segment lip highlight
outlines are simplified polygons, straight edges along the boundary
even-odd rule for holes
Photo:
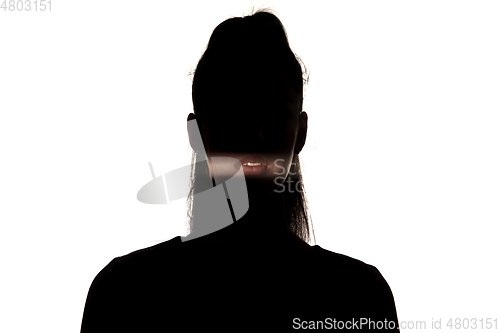
[[[258,175],[264,173],[268,166],[267,158],[266,160],[262,155],[257,154],[253,154],[251,155],[246,155],[239,159],[239,160],[241,164],[245,175]],[[244,165],[245,163],[258,164],[260,165]],[[236,163],[235,167],[239,167],[239,163]]]

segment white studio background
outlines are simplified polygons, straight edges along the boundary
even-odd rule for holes
[[[400,321],[430,321],[437,318],[492,318],[500,313],[498,225],[500,221],[500,97],[500,2],[470,1],[355,1],[266,2],[268,7],[276,10],[287,30],[292,49],[302,58],[310,73],[303,109],[309,114],[309,137],[301,157],[317,245],[347,255],[377,266],[392,288]],[[137,191],[152,178],[147,162],[152,162],[157,176],[191,162],[185,121],[192,108],[189,72],[195,67],[214,28],[225,19],[247,13],[260,2],[236,1],[52,1],[50,12],[0,10],[0,102],[1,174],[0,246],[2,269],[0,288],[0,332],[79,332],[86,295],[94,276],[113,258],[182,234],[186,215],[184,199],[169,205],[147,205],[136,200]]]

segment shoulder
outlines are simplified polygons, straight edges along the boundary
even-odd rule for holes
[[[356,285],[360,288],[366,287],[372,290],[377,290],[386,293],[390,293],[392,298],[392,293],[387,282],[380,272],[375,266],[366,263],[358,259],[353,258],[349,256],[330,251],[323,248],[318,245],[312,247],[316,255],[316,263],[322,266],[321,272],[327,275],[333,275],[344,280],[349,281],[351,285]]]
[[[165,268],[166,265],[170,267],[174,266],[180,263],[182,263],[185,252],[182,242],[179,236],[177,236],[171,239],[152,246],[136,250],[124,255],[115,258],[117,265],[124,269],[136,271],[141,270],[147,272],[152,269],[157,269],[161,267]]]
[[[128,262],[126,263],[145,262],[143,261],[165,260],[165,256],[168,257],[174,257],[174,254],[178,253],[178,251],[182,243],[179,236],[175,237],[171,239],[149,247],[143,248],[115,258],[118,262],[123,263]]]
[[[312,248],[314,255],[315,261],[323,266],[325,270],[329,270],[338,275],[343,275],[362,274],[367,277],[375,277],[381,274],[380,273],[377,268],[358,259],[353,258],[347,255],[341,254],[325,249],[318,245],[312,246]]]
[[[323,287],[326,286],[332,291],[331,295],[337,297],[343,298],[346,304],[350,302],[354,308],[359,309],[364,308],[370,317],[390,318],[397,322],[397,317],[393,294],[389,285],[378,269],[374,266],[357,259],[321,248],[317,245],[312,247],[316,258],[314,261],[319,267],[317,271],[317,281],[321,281]]]
[[[134,251],[124,255],[115,257],[98,273],[94,279],[93,284],[108,285],[112,284],[116,289],[120,284],[124,284],[133,279],[137,279],[137,277],[152,274],[159,269],[166,269],[174,264],[179,258],[179,245],[180,241],[179,237],[175,237],[167,241],[145,248]]]

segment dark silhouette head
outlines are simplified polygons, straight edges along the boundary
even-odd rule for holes
[[[258,162],[265,166],[261,170],[245,171],[245,176],[251,208],[263,200],[281,193],[285,206],[287,225],[300,237],[306,241],[310,241],[310,233],[308,213],[298,155],[305,143],[307,131],[307,114],[302,112],[303,90],[305,72],[300,60],[290,48],[285,30],[281,22],[274,14],[264,11],[259,11],[250,16],[230,18],[217,26],[212,34],[207,47],[198,64],[194,73],[192,91],[194,113],[189,115],[188,120],[196,119],[203,140],[204,148],[208,157],[233,157],[242,161]],[[199,172],[210,172],[211,167],[209,162],[209,170],[193,170],[194,187]],[[194,204],[191,197],[187,204]],[[199,150],[191,141],[194,150]]]

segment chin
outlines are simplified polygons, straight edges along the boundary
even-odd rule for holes
[[[252,179],[246,179],[247,190],[249,197],[264,197],[272,195],[281,194],[277,191],[281,188],[273,183],[272,179],[258,179],[260,180]]]

